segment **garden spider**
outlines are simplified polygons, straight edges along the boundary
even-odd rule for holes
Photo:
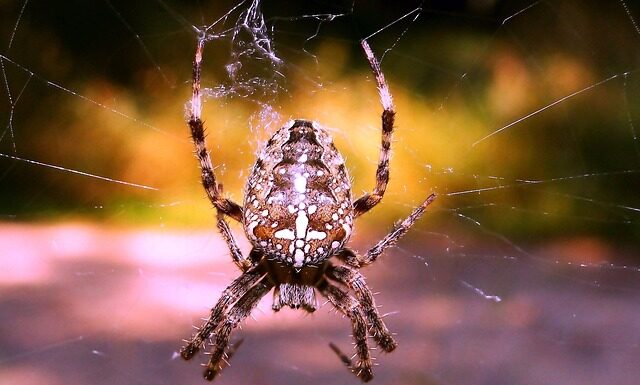
[[[354,200],[351,195],[351,185],[342,157],[335,147],[329,132],[316,122],[305,120],[290,120],[272,136],[262,150],[247,181],[243,207],[223,197],[221,185],[217,184],[209,154],[205,145],[204,123],[201,118],[202,101],[200,83],[203,47],[207,37],[198,40],[193,67],[193,84],[189,123],[202,174],[202,183],[211,202],[217,211],[217,226],[227,244],[234,262],[242,272],[223,292],[208,318],[181,350],[181,357],[190,360],[210,338],[212,347],[203,377],[211,381],[226,364],[231,331],[252,311],[263,296],[274,288],[273,310],[277,311],[284,306],[313,312],[316,308],[315,290],[319,291],[337,309],[351,320],[358,360],[354,366],[344,354],[342,359],[362,381],[372,380],[372,363],[367,339],[370,335],[385,352],[392,352],[397,345],[378,312],[371,292],[358,270],[374,262],[379,255],[405,234],[436,196],[432,194],[403,221],[362,256],[345,247],[352,231],[353,219],[367,212],[382,200],[389,178],[389,159],[395,112],[390,92],[378,62],[365,39],[360,43],[375,77],[382,104],[382,139],[374,191]],[[247,257],[242,255],[225,219],[225,215],[241,223],[253,248]],[[331,259],[337,259],[342,264],[334,264]],[[354,298],[345,288],[355,292]]]

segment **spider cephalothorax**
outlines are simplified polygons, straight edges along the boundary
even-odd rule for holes
[[[353,219],[377,205],[383,197],[389,178],[389,154],[395,114],[391,95],[378,63],[366,41],[362,40],[362,46],[375,76],[383,107],[382,120],[382,141],[374,191],[353,201],[351,194],[351,185],[342,157],[335,147],[329,133],[316,122],[305,120],[292,120],[277,131],[265,145],[253,168],[245,189],[245,198],[243,207],[221,196],[221,186],[216,183],[212,165],[204,140],[204,127],[201,117],[200,77],[203,46],[206,40],[205,36],[199,40],[196,51],[193,75],[193,91],[189,124],[202,170],[202,183],[218,214],[217,225],[229,248],[232,258],[243,274],[232,282],[212,309],[210,316],[181,350],[182,358],[191,359],[208,339],[212,342],[211,355],[205,371],[205,378],[211,380],[224,366],[231,332],[251,311],[265,294],[274,289],[273,309],[277,311],[284,306],[312,311],[316,309],[316,289],[351,320],[358,361],[352,366],[347,356],[342,358],[363,382],[372,379],[371,359],[367,339],[370,335],[384,351],[390,352],[397,346],[376,308],[372,294],[358,269],[374,262],[381,253],[403,236],[435,198],[433,193],[403,221],[366,253],[362,256],[345,247],[353,228]],[[252,245],[252,250],[247,258],[242,255],[225,219],[225,215],[242,223],[246,234]],[[354,298],[345,288],[354,292]],[[333,260],[343,262],[336,265]]]

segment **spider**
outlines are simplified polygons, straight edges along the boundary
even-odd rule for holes
[[[193,66],[192,96],[188,123],[200,165],[203,186],[217,213],[217,227],[224,239],[234,262],[242,272],[224,291],[206,320],[181,350],[181,357],[189,361],[209,340],[212,346],[203,376],[210,381],[220,372],[233,352],[229,346],[231,332],[252,310],[263,296],[274,289],[272,310],[277,311],[286,306],[311,312],[316,310],[316,290],[339,311],[350,319],[358,360],[355,365],[331,345],[355,375],[365,382],[373,378],[368,335],[386,352],[394,351],[397,344],[379,314],[372,295],[359,269],[375,262],[378,256],[402,237],[436,197],[433,193],[380,241],[362,256],[345,246],[352,232],[354,219],[374,208],[383,198],[389,178],[390,148],[395,116],[394,104],[379,64],[366,40],[360,42],[375,77],[382,105],[382,138],[374,190],[353,201],[351,193],[351,184],[342,157],[335,147],[328,131],[316,122],[307,120],[292,120],[279,129],[266,143],[253,167],[245,188],[244,206],[222,197],[222,185],[217,183],[209,153],[205,144],[205,130],[201,115],[202,100],[200,82],[203,49],[206,37],[198,39]],[[224,216],[240,222],[253,247],[248,256],[243,256]]]

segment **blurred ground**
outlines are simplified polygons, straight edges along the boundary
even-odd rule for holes
[[[204,384],[198,364],[206,359],[202,355],[187,364],[175,356],[181,339],[190,336],[191,328],[217,299],[221,291],[237,274],[219,238],[211,231],[112,229],[83,224],[53,225],[4,225],[0,229],[0,384]],[[475,258],[430,259],[427,267],[420,258],[406,258],[415,254],[430,255],[423,245],[403,243],[399,249],[392,250],[377,264],[364,271],[383,311],[392,313],[386,318],[389,328],[398,334],[399,348],[391,354],[373,353],[379,357],[373,384],[605,384],[632,385],[640,378],[640,309],[638,272],[630,269],[581,268],[568,263],[552,264],[541,259],[497,260],[485,264]],[[343,367],[327,346],[332,341],[347,352],[351,352],[350,325],[325,304],[313,315],[287,310],[274,314],[270,309],[271,299],[268,295],[257,310],[232,336],[246,339],[217,384],[358,384],[358,380]],[[562,249],[563,245],[540,245],[538,251]],[[485,298],[480,293],[500,296],[500,302]],[[470,255],[483,256],[483,250],[468,251]],[[576,248],[576,244],[567,244],[564,250]]]

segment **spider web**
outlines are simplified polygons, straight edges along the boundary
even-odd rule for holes
[[[191,63],[197,38],[206,35],[203,75],[208,145],[227,195],[240,202],[243,184],[261,143],[290,118],[314,119],[330,129],[347,162],[356,194],[373,187],[380,135],[380,102],[358,40],[367,38],[382,65],[398,110],[390,184],[382,204],[358,221],[350,246],[363,252],[432,191],[440,197],[404,239],[364,272],[400,345],[391,355],[375,351],[377,383],[423,384],[635,384],[640,343],[639,275],[640,105],[640,5],[636,2],[525,1],[411,2],[275,2],[245,1],[184,3],[176,1],[37,2],[19,0],[0,3],[0,296],[0,383],[40,384],[137,384],[202,383],[199,357],[186,364],[176,356],[180,343],[237,274],[215,229],[213,212],[203,195],[183,113],[190,96]],[[326,305],[311,315],[285,310],[273,315],[269,295],[232,338],[245,341],[217,383],[358,383],[327,346],[331,341],[350,353],[350,325]],[[249,248],[238,225],[233,229],[245,252]]]

